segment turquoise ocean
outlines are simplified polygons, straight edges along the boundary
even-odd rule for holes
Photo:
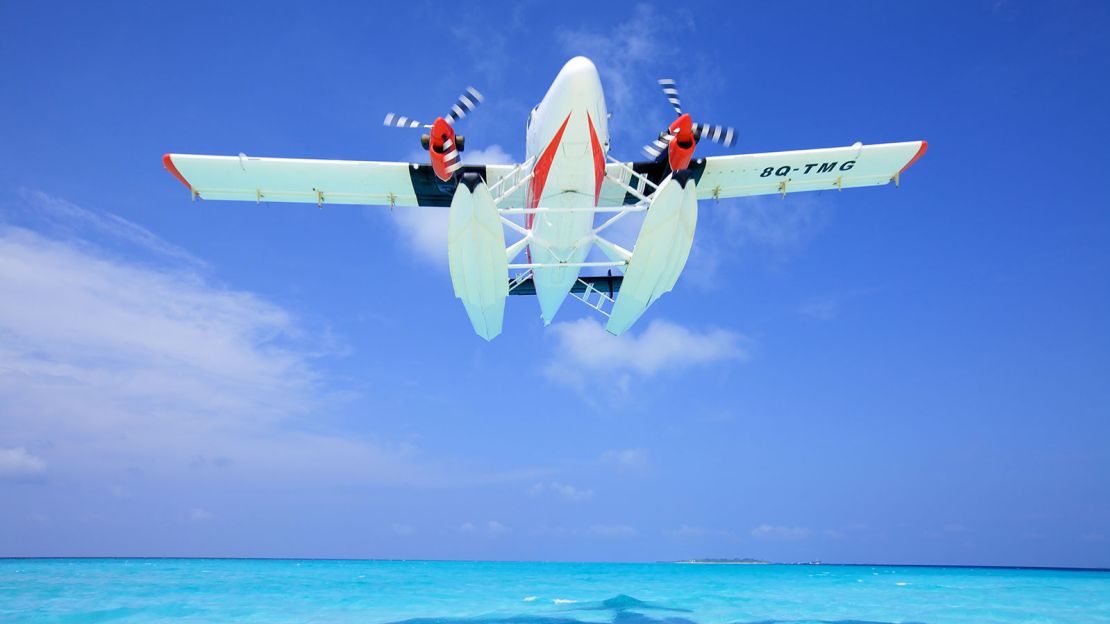
[[[481,623],[544,624],[610,623],[618,624],[809,623],[870,624],[892,622],[941,623],[1110,622],[1110,572],[1030,569],[809,565],[733,565],[376,561],[330,560],[166,559],[0,559],[0,622],[263,622],[452,624]]]

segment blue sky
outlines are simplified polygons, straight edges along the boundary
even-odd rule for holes
[[[664,4],[524,3],[481,9],[435,4],[0,4],[0,496],[0,555],[178,555],[623,560],[753,556],[777,560],[1110,566],[1110,212],[1106,201],[1110,11],[1104,3],[985,2]],[[487,103],[464,123],[470,162],[521,159],[525,116],[565,61],[578,53],[598,63],[609,102],[614,155],[630,159],[670,118],[654,79],[678,78],[688,110],[739,129],[738,153],[927,139],[930,152],[902,178],[902,186],[703,204],[693,254],[682,279],[625,337],[612,338],[573,300],[545,330],[535,300],[510,300],[503,335],[488,345],[473,334],[447,274],[441,211],[192,201],[160,164],[165,151],[405,161],[420,154],[415,135],[380,127],[387,110],[425,117],[442,113],[467,83],[482,89]]]

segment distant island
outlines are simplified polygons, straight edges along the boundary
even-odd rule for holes
[[[739,565],[743,564],[750,565],[756,565],[769,564],[772,562],[750,558],[701,558],[699,559],[692,559],[676,561],[675,563],[690,564],[726,564]]]

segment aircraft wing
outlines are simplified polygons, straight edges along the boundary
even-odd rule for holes
[[[927,147],[926,141],[905,142],[869,145],[857,144],[847,147],[708,157],[691,162],[699,199],[714,199],[758,195],[765,195],[883,185],[890,183],[925,153]],[[627,163],[627,166],[658,184],[668,172],[665,157],[653,162]],[[636,203],[637,199],[630,192],[618,201],[622,188],[608,179],[602,190],[603,198],[613,205]],[[640,189],[645,186],[620,165],[609,164],[606,173]]]
[[[390,162],[269,158],[241,156],[219,156],[167,154],[163,157],[164,167],[201,199],[264,202],[297,202],[301,203],[415,206],[450,206],[454,185],[442,185],[429,164]],[[471,165],[462,167],[462,172],[478,172],[491,185],[510,172],[514,165]]]

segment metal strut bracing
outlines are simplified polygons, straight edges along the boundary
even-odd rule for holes
[[[520,239],[506,248],[510,270],[522,270],[510,280],[510,291],[532,278],[534,269],[564,267],[625,269],[633,253],[602,237],[601,233],[627,215],[647,211],[653,196],[659,187],[645,176],[635,171],[626,163],[607,156],[609,162],[617,165],[620,172],[618,177],[606,173],[606,179],[638,199],[636,204],[612,207],[560,208],[536,207],[501,207],[503,203],[533,178],[531,168],[534,159],[530,159],[513,169],[490,188],[502,222],[505,226],[521,235]],[[589,212],[613,215],[576,242],[565,255],[556,254],[544,240],[534,236],[533,232],[509,218],[510,215],[531,215],[558,212]],[[606,317],[610,315],[615,299],[591,284],[579,279],[585,289],[582,293],[572,292],[568,293]],[[569,258],[583,245],[596,244],[610,260],[606,262],[570,262]],[[557,261],[541,263],[535,262],[511,263],[529,244],[539,245]]]
[[[532,157],[519,164],[511,170],[490,187],[490,193],[494,198],[495,205],[499,207],[505,201],[531,180],[533,176],[532,167],[536,157]]]

